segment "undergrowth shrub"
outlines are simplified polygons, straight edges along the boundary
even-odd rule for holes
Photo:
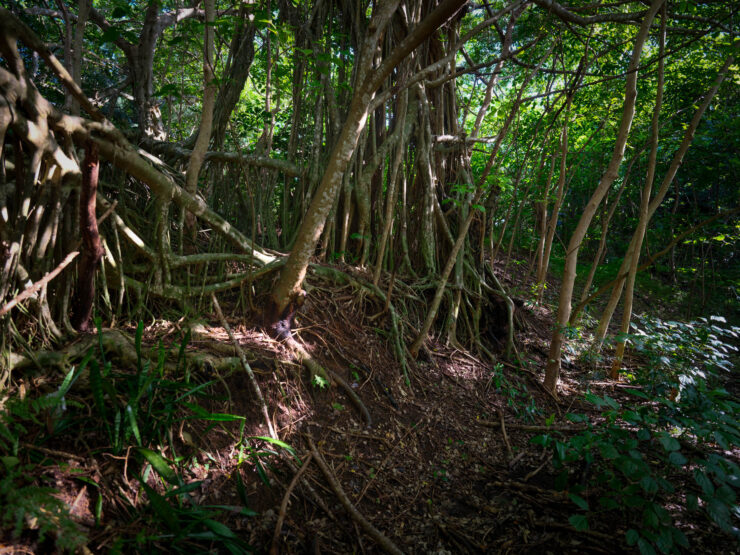
[[[738,328],[726,326],[723,319],[715,317],[689,323],[642,319],[640,328],[629,338],[646,361],[645,366],[629,377],[641,388],[627,390],[637,398],[634,403],[621,404],[608,396],[600,397],[587,392],[586,400],[600,409],[603,422],[594,426],[584,414],[569,414],[569,420],[586,425],[586,430],[568,438],[555,432],[534,437],[532,442],[553,449],[553,466],[560,471],[555,485],[568,490],[570,499],[582,510],[570,517],[570,523],[579,530],[587,529],[591,518],[611,512],[619,513],[629,525],[625,539],[628,545],[637,546],[642,554],[677,553],[690,546],[686,537],[675,525],[669,506],[702,512],[723,531],[740,540],[739,517],[736,491],[740,485],[740,467],[727,455],[740,444],[739,404],[722,386],[738,348],[732,343],[740,336]]]
[[[246,489],[237,470],[235,486],[242,506],[201,505],[195,502],[191,493],[202,488],[203,481],[187,481],[189,466],[198,464],[195,455],[185,453],[174,440],[183,418],[207,422],[204,434],[213,428],[237,424],[226,430],[236,440],[237,468],[243,464],[254,465],[263,483],[268,484],[267,471],[269,461],[283,450],[298,459],[290,446],[273,438],[251,437],[244,434],[245,416],[210,412],[203,407],[203,400],[211,399],[210,388],[217,380],[198,382],[188,371],[184,355],[189,333],[168,349],[159,342],[152,362],[142,353],[143,326],[140,322],[135,335],[136,368],[115,368],[104,350],[102,340],[84,356],[79,365],[68,372],[57,391],[42,397],[8,398],[0,408],[0,455],[0,478],[0,534],[6,533],[16,538],[29,529],[38,529],[39,541],[52,536],[59,551],[72,552],[85,545],[87,539],[81,528],[74,522],[56,490],[39,485],[50,456],[37,457],[22,444],[32,438],[35,445],[41,446],[53,439],[64,442],[81,437],[106,446],[97,451],[117,455],[130,451],[133,457],[129,467],[140,483],[145,503],[134,506],[125,494],[119,498],[141,530],[133,537],[120,536],[113,542],[112,553],[152,552],[165,543],[171,552],[206,552],[250,553],[253,549],[224,523],[230,516],[247,517],[257,514],[248,508]],[[99,491],[95,514],[96,526],[102,512],[103,494]],[[84,372],[89,380],[71,395],[72,386]],[[175,373],[165,365],[171,353],[176,355]],[[90,402],[80,403],[74,397],[91,397]],[[37,464],[21,464],[24,460],[41,461]],[[170,458],[164,458],[165,446]]]
[[[38,476],[44,470],[35,464],[22,464],[18,455],[22,438],[33,424],[40,426],[45,418],[58,413],[66,407],[65,396],[84,367],[79,370],[71,369],[56,392],[38,399],[6,399],[0,415],[0,466],[0,527],[15,539],[19,538],[24,530],[31,529],[38,531],[38,542],[42,543],[50,537],[60,551],[73,552],[87,543],[87,537],[72,519],[66,504],[57,497],[58,493],[55,489],[38,485]]]

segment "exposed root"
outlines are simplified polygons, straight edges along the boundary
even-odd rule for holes
[[[345,392],[348,395],[355,406],[364,417],[368,428],[372,426],[372,419],[368,410],[360,398],[346,381],[333,371],[327,368],[327,371],[331,377]]]
[[[405,344],[402,338],[400,327],[400,320],[393,304],[387,296],[376,286],[369,282],[363,282],[352,276],[334,268],[313,264],[312,267],[316,274],[329,279],[336,283],[343,284],[349,284],[359,291],[369,293],[381,301],[387,309],[390,317],[391,329],[391,338],[394,352],[402,370],[407,386],[411,384],[408,375],[408,367]]]
[[[396,545],[376,528],[354,507],[318,451],[311,437],[306,434],[306,439],[312,454],[334,492],[344,507],[355,522],[388,553],[399,555],[403,553]]]

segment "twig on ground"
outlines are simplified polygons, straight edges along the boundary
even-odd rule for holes
[[[598,539],[613,542],[615,536],[591,530],[577,530],[573,526],[553,521],[553,522],[538,520],[533,522],[533,525],[548,528],[554,528],[572,533],[577,533],[589,536]]]
[[[352,504],[323,459],[317,449],[312,438],[308,435],[305,435],[307,442],[316,461],[337,497],[355,522],[374,540],[387,552],[397,555],[401,555],[402,551],[389,539],[370,523]]]
[[[548,495],[556,499],[568,499],[568,495],[567,492],[554,490],[543,489],[533,485],[515,481],[494,481],[492,485],[503,488],[512,489],[533,493]]]
[[[86,460],[85,457],[62,451],[58,450],[51,449],[38,446],[28,443],[22,443],[21,446],[25,448],[37,451],[47,455],[57,457],[66,458],[82,462]]]
[[[538,474],[550,461],[552,457],[546,457],[545,461],[537,468],[534,470],[530,472],[523,478],[523,482],[527,482],[532,478]]]
[[[306,470],[313,456],[313,453],[308,453],[301,466],[294,476],[287,489],[282,501],[278,519],[273,536],[272,545],[270,551],[270,555],[276,555],[278,552],[278,543],[281,530],[286,514],[288,502],[293,490],[303,474]]]
[[[506,423],[505,426],[501,415],[501,421],[499,422],[483,420],[478,420],[477,423],[487,427],[507,427],[511,429],[515,429],[524,431],[539,432],[559,431],[560,432],[576,432],[583,431],[587,429],[585,426],[561,426],[533,425],[529,425],[514,423]]]
[[[499,416],[500,420],[500,425],[507,450],[508,455],[511,460],[513,453],[512,448],[508,438],[504,417],[503,411],[498,411]]]
[[[215,295],[212,292],[211,297],[214,307],[223,327],[227,332],[231,340],[234,345],[243,368],[247,373],[256,395],[261,406],[261,410],[271,438],[275,439],[279,439],[274,429],[270,418],[266,403],[260,389],[259,385],[242,349],[241,348],[225,318]]]

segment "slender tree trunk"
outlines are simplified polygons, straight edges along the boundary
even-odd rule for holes
[[[209,144],[212,130],[215,100],[217,89],[213,64],[214,60],[214,37],[215,5],[214,0],[205,0],[206,22],[204,29],[204,56],[203,67],[204,89],[200,125],[197,138],[190,157],[186,174],[185,190],[193,196],[197,192],[198,179]],[[195,216],[192,212],[185,212],[185,233],[190,241],[195,245],[197,230]]]
[[[658,192],[649,205],[647,219],[648,223],[662,202],[689,148],[702,117],[727,74],[729,68],[735,60],[731,55],[720,70],[713,86],[707,93],[702,103],[697,110],[685,132],[684,137],[668,169]],[[618,277],[609,300],[602,314],[594,339],[595,345],[601,345],[606,335],[611,318],[621,296],[628,270],[632,262],[632,257],[635,251],[636,235],[633,235],[618,273]]]
[[[388,191],[386,197],[386,205],[383,230],[378,248],[378,255],[373,280],[374,285],[378,285],[388,240],[393,223],[393,216],[396,204],[398,187],[402,170],[399,172],[410,133],[416,116],[416,109],[412,108],[411,117],[407,117],[408,101],[408,90],[401,92],[398,102],[396,125],[400,125],[403,130],[403,135],[398,143],[390,173]],[[408,124],[406,119],[410,120]]]
[[[567,162],[568,146],[568,131],[570,111],[572,100],[572,94],[567,96],[565,115],[565,119],[561,135],[561,148],[560,171],[558,181],[556,197],[547,229],[547,233],[544,246],[543,254],[540,264],[538,275],[538,302],[541,302],[543,296],[553,241],[557,227],[560,209],[564,198]]]
[[[660,40],[658,74],[656,98],[651,127],[651,147],[648,160],[647,175],[642,191],[638,223],[634,235],[635,243],[626,281],[625,299],[624,303],[620,333],[622,337],[628,333],[631,320],[635,280],[640,254],[648,223],[648,212],[656,168],[659,133],[660,115],[662,105],[664,81],[664,59],[666,28],[666,10],[664,5],[661,14]],[[626,341],[623,337],[617,344],[615,356],[610,374],[611,379],[617,379],[625,349]]]
[[[644,44],[648,37],[651,24],[657,12],[665,0],[653,0],[636,37],[626,79],[625,98],[622,117],[617,136],[612,157],[606,171],[583,212],[570,239],[567,250],[556,321],[547,362],[544,386],[555,395],[561,367],[561,351],[565,336],[564,332],[570,316],[572,295],[575,281],[579,249],[591,222],[604,196],[618,176],[618,171],[622,161],[629,133],[634,116],[637,93],[637,70]]]
[[[619,189],[613,201],[609,204],[608,209],[602,217],[601,228],[601,234],[596,253],[584,286],[579,304],[572,312],[569,322],[570,325],[574,325],[582,309],[582,305],[588,297],[595,274],[602,261],[605,251],[607,237],[609,225],[615,213],[630,177],[632,169],[640,154],[633,157],[626,171]]]

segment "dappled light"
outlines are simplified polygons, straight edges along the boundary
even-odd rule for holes
[[[740,205],[740,76],[737,2],[493,0],[305,0],[131,0],[11,0],[0,17],[0,553],[641,553],[734,553],[740,539],[740,379]]]

